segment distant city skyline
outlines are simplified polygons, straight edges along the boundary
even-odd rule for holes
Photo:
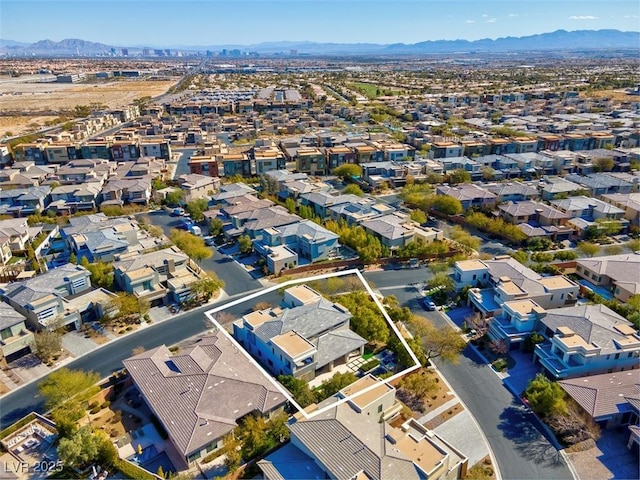
[[[247,45],[265,42],[300,41],[342,43],[414,43],[429,40],[477,39],[538,34],[559,30],[583,30],[616,29],[624,31],[640,31],[640,7],[637,0],[582,1],[578,0],[398,0],[302,0],[288,1],[254,0],[169,1],[165,0],[71,0],[67,1],[53,0],[2,0],[0,7],[0,38],[28,43],[46,39],[57,41],[67,38],[76,38],[118,46],[160,46],[183,47],[234,44]]]

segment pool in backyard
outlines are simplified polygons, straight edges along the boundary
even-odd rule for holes
[[[137,453],[127,459],[128,460],[138,465],[151,473],[155,474],[161,465],[163,470],[166,473],[171,472],[175,472],[175,468],[171,462],[166,452],[158,452],[154,445],[151,445],[144,449],[143,449],[141,454]]]
[[[584,279],[578,279],[578,283],[588,288],[598,295],[602,297],[606,300],[613,300],[614,296],[612,292],[608,289],[606,287],[600,286],[595,285],[588,281]]]

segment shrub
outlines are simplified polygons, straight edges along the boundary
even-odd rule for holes
[[[380,361],[377,358],[373,358],[361,365],[359,368],[362,372],[366,372],[375,368],[380,365]]]
[[[507,360],[504,358],[499,358],[492,364],[495,370],[501,372],[507,369],[507,364],[508,366]]]
[[[100,407],[98,406],[93,408],[92,408],[89,413],[92,414],[96,414],[100,411]]]
[[[111,403],[110,401],[104,401],[100,406],[101,409],[104,409],[109,407]]]
[[[98,401],[94,401],[89,404],[89,408],[91,409],[95,408],[99,406],[99,402]]]

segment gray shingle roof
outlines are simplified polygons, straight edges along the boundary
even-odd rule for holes
[[[4,296],[10,298],[15,303],[23,306],[28,304],[33,301],[51,294],[61,295],[59,291],[60,287],[70,282],[66,279],[70,275],[77,275],[79,272],[84,274],[88,278],[90,274],[84,267],[77,265],[68,263],[57,268],[23,281],[15,282],[8,284],[4,289]],[[61,296],[66,297],[66,294]]]
[[[255,334],[266,343],[272,338],[278,335],[294,330],[299,334],[307,339],[311,339],[324,332],[336,327],[350,318],[351,314],[346,308],[323,298],[317,302],[293,308],[289,308],[284,310],[280,317],[275,320],[266,322],[261,325],[255,330]]]
[[[569,327],[573,332],[581,337],[588,343],[594,343],[601,347],[601,354],[615,353],[619,351],[613,340],[625,341],[627,337],[613,327],[621,325],[632,326],[630,322],[602,304],[594,305],[579,305],[571,307],[548,310],[546,316],[541,319],[542,324],[554,331],[559,327]]]
[[[0,330],[10,327],[25,321],[27,319],[23,315],[16,311],[9,305],[5,303],[0,302]]]
[[[340,358],[349,353],[365,345],[367,341],[353,331],[348,330],[340,330],[329,333],[318,338],[316,359],[317,363],[317,369],[321,368],[336,359]]]
[[[237,425],[237,420],[247,414],[257,410],[263,414],[285,403],[286,399],[254,365],[250,363],[226,337],[214,334],[205,336],[194,346],[177,355],[172,355],[164,345],[122,361],[148,403],[164,425],[176,447],[184,456],[196,451],[229,432]]]

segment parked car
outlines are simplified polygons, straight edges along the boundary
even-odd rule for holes
[[[215,238],[212,236],[207,236],[203,237],[204,240],[206,245],[209,246],[214,246],[215,244]]]
[[[174,208],[171,214],[173,216],[184,216],[185,214],[185,210],[182,208]]]
[[[436,306],[434,302],[430,299],[427,297],[422,300],[422,305],[425,310],[430,311],[434,311],[436,310]]]

